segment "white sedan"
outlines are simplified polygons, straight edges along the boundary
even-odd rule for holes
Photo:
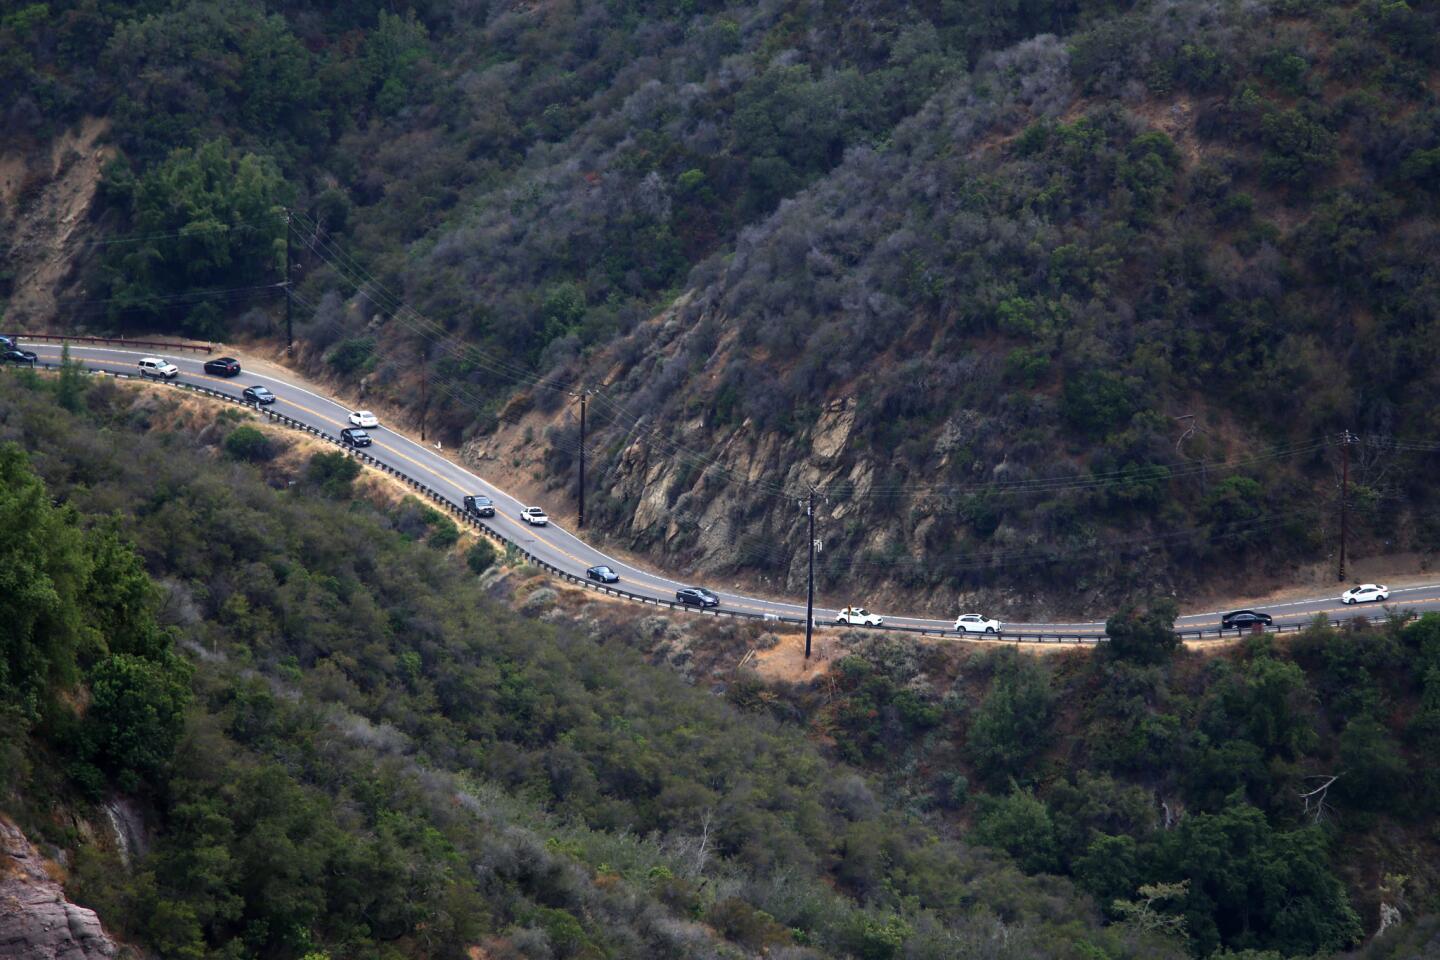
[[[521,512],[520,518],[532,526],[543,526],[548,525],[548,517],[543,510],[544,509],[534,506],[524,508]]]
[[[1375,584],[1362,584],[1347,590],[1340,598],[1341,602],[1347,604],[1354,604],[1362,602],[1372,602],[1388,600],[1390,593],[1388,586]]]
[[[350,413],[348,419],[351,424],[363,428],[375,428],[379,426],[378,419],[373,413],[367,410],[360,410]]]
[[[979,633],[996,634],[1000,632],[1001,626],[999,622],[979,614],[963,614],[958,617],[953,628],[959,633]]]
[[[843,623],[851,625],[872,626],[880,626],[885,618],[870,613],[862,607],[847,607],[840,610],[835,620],[836,623]]]

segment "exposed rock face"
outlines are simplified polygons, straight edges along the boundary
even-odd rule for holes
[[[20,830],[7,820],[0,818],[0,960],[95,960],[117,957],[118,947],[105,933],[95,912],[68,902],[61,887],[47,872],[42,858]]]

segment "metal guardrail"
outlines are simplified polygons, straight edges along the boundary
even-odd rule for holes
[[[214,352],[214,345],[209,343],[205,344],[100,337],[51,334],[18,333],[13,335],[19,341],[29,340],[146,347],[167,350],[192,350],[198,352],[202,351],[209,354]]]
[[[176,380],[161,380],[86,368],[88,373],[162,384],[218,399],[253,410],[274,422],[309,434],[334,445],[347,454],[405,483],[437,504],[452,516],[552,576],[606,595],[639,603],[705,615],[803,626],[806,618],[737,610],[699,609],[670,600],[643,595],[591,581],[559,568],[535,555],[498,531],[488,526],[437,490],[369,454],[349,446],[322,430],[268,408],[210,388]],[[949,629],[891,625],[875,627],[845,625],[842,629],[888,631],[975,641],[1091,645],[1109,641],[1105,635],[1041,631],[1003,631],[994,635],[966,634]],[[1181,640],[1210,640],[1237,639],[1246,635],[1246,631],[1227,631],[1217,628],[1174,631]],[[1308,627],[1309,623],[1273,625],[1266,633],[1298,632]],[[815,628],[841,629],[841,625],[816,619]],[[1328,624],[1341,627],[1346,621],[1329,619]],[[37,366],[55,368],[57,364],[42,362]]]

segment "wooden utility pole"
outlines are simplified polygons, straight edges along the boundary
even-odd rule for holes
[[[579,423],[580,427],[578,489],[578,505],[577,528],[583,528],[585,524],[585,492],[586,486],[585,477],[586,455],[586,410],[589,391],[583,390],[578,394],[579,406]]]
[[[806,500],[808,543],[807,612],[805,630],[805,659],[809,660],[812,650],[812,633],[813,629],[815,540],[814,527],[814,489],[809,492]]]
[[[286,208],[285,213],[285,267],[284,286],[286,298],[286,317],[287,352],[293,351],[293,328],[292,321],[293,303],[291,285],[291,260],[292,256],[291,241],[292,230],[290,209]]]
[[[428,349],[422,344],[421,351],[421,361],[420,365],[421,375],[421,405],[420,438],[423,443],[426,439],[426,430],[428,415]]]
[[[1347,429],[1342,436],[1342,492],[1340,506],[1340,535],[1338,565],[1338,580],[1342,582],[1346,581],[1346,558],[1348,531],[1348,479],[1349,445],[1357,439]]]

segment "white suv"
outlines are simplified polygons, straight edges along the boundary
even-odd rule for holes
[[[174,379],[179,373],[178,368],[172,363],[162,358],[154,357],[146,357],[139,361],[138,365],[141,376],[165,379]]]
[[[840,610],[835,620],[836,623],[843,623],[851,625],[878,626],[883,623],[883,617],[871,614],[863,608],[857,607],[847,607]]]
[[[1388,600],[1390,593],[1389,589],[1386,585],[1369,584],[1361,584],[1348,590],[1339,598],[1344,604],[1353,604],[1361,602],[1371,602]]]
[[[979,633],[996,634],[1000,632],[1001,626],[999,622],[993,619],[986,618],[979,614],[963,614],[958,617],[953,628],[959,633]]]
[[[533,506],[524,508],[521,512],[520,517],[527,523],[533,526],[544,526],[548,524],[548,517],[542,509],[538,507]]]

